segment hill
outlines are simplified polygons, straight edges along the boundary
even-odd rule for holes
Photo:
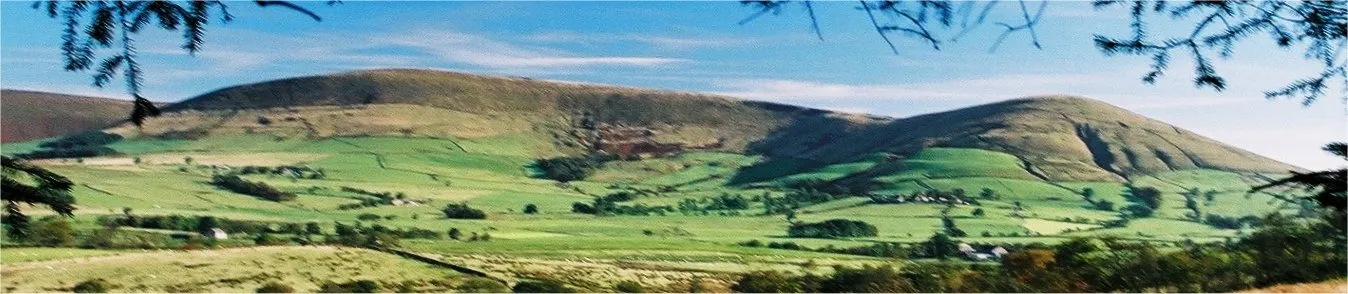
[[[33,162],[71,179],[78,208],[69,220],[81,238],[106,236],[111,248],[198,248],[195,229],[210,218],[229,231],[224,247],[396,240],[401,249],[514,282],[545,279],[561,281],[583,292],[607,292],[630,280],[656,292],[726,291],[746,271],[779,270],[797,273],[827,273],[835,266],[893,264],[894,258],[929,259],[923,244],[939,232],[989,251],[995,245],[1018,251],[1033,243],[1053,244],[1076,238],[1111,237],[1179,248],[1191,242],[1220,242],[1251,233],[1250,219],[1272,212],[1298,213],[1299,206],[1277,200],[1276,195],[1247,191],[1290,167],[1101,102],[1079,97],[1034,97],[896,119],[697,94],[417,70],[377,70],[294,78],[220,89],[174,105],[141,128],[123,125],[104,130],[122,135],[82,141],[103,156],[40,159]],[[103,278],[134,291],[247,290],[266,280],[281,280],[305,292],[323,284],[351,282],[345,276],[378,279],[383,289],[445,289],[468,280],[448,268],[413,267],[400,257],[368,250],[345,254],[319,248],[278,259],[238,249],[179,255],[135,251],[40,248],[3,256],[20,279],[5,279],[0,287],[20,290],[65,291],[81,280]],[[856,220],[875,227],[873,237],[805,238],[788,234],[795,224]],[[583,176],[562,182],[547,178],[538,159],[598,153],[615,154],[627,160],[555,159],[585,165]],[[52,270],[46,265],[76,260],[85,264],[60,281],[34,279]],[[355,238],[351,226],[373,230],[402,230],[401,239]],[[1158,189],[1154,203],[1124,196],[1126,184]],[[404,277],[362,274],[372,264],[412,269]],[[154,280],[168,268],[187,274],[189,282],[171,283]],[[5,144],[3,151],[17,153],[55,147],[33,143]],[[256,197],[248,191],[280,192],[294,197]],[[1153,208],[1146,215],[1129,212],[1128,206]],[[318,266],[338,276],[298,270]],[[482,219],[458,219],[474,209]],[[289,246],[259,249],[287,253]],[[38,216],[53,212],[24,207]],[[144,273],[122,277],[111,271]]]
[[[541,81],[525,78],[492,77],[432,70],[390,69],[293,78],[219,89],[166,108],[167,118],[153,120],[142,130],[123,128],[122,133],[165,138],[193,138],[214,134],[264,133],[284,137],[318,138],[369,135],[416,135],[453,138],[476,138],[509,135],[526,136],[537,151],[527,155],[542,156],[583,153],[588,140],[576,140],[578,121],[651,130],[656,141],[694,146],[719,145],[715,150],[766,155],[769,159],[757,169],[777,171],[770,173],[746,173],[735,178],[737,183],[758,182],[880,155],[903,159],[931,147],[969,148],[1001,152],[1014,156],[1025,174],[1044,181],[1126,181],[1129,176],[1181,170],[1207,169],[1240,172],[1280,173],[1299,169],[1090,98],[1065,96],[1025,98],[900,119],[840,113],[781,104],[739,100],[728,97],[620,87]],[[852,173],[865,178],[884,177],[905,169],[901,164],[882,164]]]
[[[652,131],[656,141],[695,145],[718,143],[722,150],[743,151],[748,143],[760,140],[772,131],[788,124],[851,125],[878,122],[886,119],[763,102],[746,101],[720,96],[618,87],[544,81],[522,78],[492,77],[431,70],[393,69],[364,71],[285,79],[219,89],[165,108],[167,115],[151,121],[142,129],[124,127],[118,130],[126,135],[165,138],[181,138],[228,134],[263,133],[286,137],[321,138],[339,136],[381,135],[413,135],[459,138],[475,138],[508,135],[524,135],[541,144],[560,146],[572,153],[574,132],[581,120],[609,126],[644,128]]]
[[[108,127],[126,119],[131,109],[130,101],[105,98],[70,95],[46,92],[4,89],[0,91],[0,107],[6,114],[0,118],[0,142],[11,143],[65,135]]]
[[[801,144],[782,133],[781,139],[761,142],[758,149],[771,156],[788,159],[786,163],[765,163],[776,170],[781,166],[801,166],[805,169],[860,160],[878,153],[895,155],[896,159],[914,155],[930,147],[969,148],[995,151],[1013,155],[1026,175],[1045,181],[1125,181],[1132,176],[1182,170],[1208,169],[1238,172],[1282,173],[1299,168],[1267,158],[1097,100],[1072,96],[1048,96],[1017,99],[900,119],[881,124],[874,124],[832,137],[830,141],[815,145]],[[881,165],[869,177],[883,176],[904,167]],[[793,143],[796,148],[782,148]]]

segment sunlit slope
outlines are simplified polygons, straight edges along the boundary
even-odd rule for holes
[[[1054,96],[1019,99],[900,119],[888,123],[868,125],[836,135],[829,142],[812,147],[789,150],[774,149],[772,141],[757,143],[766,154],[780,160],[763,164],[766,169],[790,169],[796,172],[804,172],[843,163],[863,161],[877,154],[890,154],[897,158],[914,155],[929,147],[973,148],[1000,152],[1014,156],[1025,173],[1043,181],[1105,181],[1120,182],[1135,176],[1173,171],[1203,169],[1242,172],[1284,173],[1298,168],[1210,139],[1186,130],[1092,99],[1067,96]],[[902,175],[907,168],[880,164],[875,166]],[[783,175],[772,175],[765,177],[745,177],[742,182],[761,181]],[[988,172],[1000,174],[1006,171],[999,169]]]
[[[319,138],[339,136],[385,135],[475,138],[512,135],[536,145],[566,146],[571,143],[566,133],[587,117],[597,123],[650,128],[656,131],[658,140],[703,146],[723,139],[723,150],[744,151],[745,145],[762,139],[788,123],[803,122],[820,126],[863,124],[886,120],[793,106],[739,100],[718,96],[629,88],[543,81],[521,78],[493,77],[441,71],[399,69],[363,71],[285,79],[220,89],[166,108],[166,115],[150,121],[144,129],[125,127],[116,130],[126,135],[162,138],[198,138],[224,134],[266,134],[284,138]]]

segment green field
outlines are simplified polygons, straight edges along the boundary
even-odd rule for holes
[[[587,180],[565,183],[535,178],[530,165],[539,153],[526,135],[487,136],[469,140],[417,137],[374,136],[315,139],[280,139],[259,135],[228,135],[192,141],[131,138],[108,146],[128,155],[70,160],[45,160],[38,163],[77,182],[75,226],[93,230],[99,215],[118,215],[127,207],[139,215],[217,216],[230,219],[297,223],[316,222],[330,230],[334,222],[355,223],[363,213],[383,217],[365,224],[492,235],[489,242],[405,239],[403,248],[488,272],[512,281],[550,276],[591,291],[608,291],[616,281],[635,280],[656,289],[679,292],[694,280],[724,288],[737,273],[756,270],[827,271],[829,265],[895,262],[886,258],[740,246],[742,241],[793,242],[810,248],[867,246],[879,242],[919,243],[944,230],[940,218],[946,206],[934,204],[876,204],[860,194],[798,208],[797,221],[813,222],[835,219],[861,220],[876,226],[880,235],[868,238],[812,239],[786,237],[789,223],[783,215],[763,215],[763,203],[753,201],[747,209],[658,215],[598,216],[571,212],[572,204],[619,191],[652,191],[628,203],[654,206],[703,201],[724,195],[781,197],[786,191],[779,185],[804,179],[831,180],[864,176],[883,186],[876,194],[962,189],[975,198],[985,188],[996,192],[997,199],[983,199],[979,206],[959,205],[945,211],[967,235],[961,241],[1000,244],[1055,243],[1067,238],[1104,236],[1164,242],[1218,241],[1236,234],[1184,218],[1182,192],[1189,188],[1219,191],[1214,200],[1202,204],[1208,213],[1238,216],[1277,211],[1268,195],[1242,193],[1250,186],[1242,174],[1212,170],[1179,171],[1137,178],[1134,184],[1161,188],[1165,205],[1154,218],[1136,220],[1121,228],[1101,228],[1101,223],[1119,218],[1117,212],[1096,210],[1077,193],[1084,188],[1093,188],[1098,198],[1124,204],[1121,182],[1043,182],[1030,173],[1010,154],[975,149],[933,148],[900,160],[878,153],[847,163],[828,165],[768,182],[733,184],[732,179],[763,158],[728,152],[688,152],[674,157],[608,162]],[[63,291],[78,281],[102,277],[128,291],[248,291],[268,280],[280,280],[310,292],[323,282],[367,278],[389,281],[420,281],[418,290],[445,290],[466,278],[462,274],[374,251],[320,247],[263,247],[184,252],[115,251],[57,248],[6,248],[1,255],[6,292]],[[209,177],[226,166],[269,166],[292,165],[324,170],[322,180],[268,175],[243,176],[299,195],[295,201],[273,202],[212,187]],[[381,192],[401,192],[419,204],[338,209],[365,197],[341,190],[345,187]],[[445,219],[439,209],[452,203],[466,203],[487,213],[486,220]],[[31,143],[4,146],[9,151],[29,150]],[[529,203],[538,206],[537,214],[522,213]],[[43,216],[51,213],[35,207],[29,212]],[[972,216],[974,208],[984,210],[983,216]],[[263,269],[249,265],[280,264]]]

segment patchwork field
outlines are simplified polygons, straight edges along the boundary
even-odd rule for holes
[[[357,279],[379,280],[382,290],[454,291],[480,273],[506,282],[556,279],[580,290],[610,292],[626,281],[662,292],[725,291],[738,274],[750,271],[829,272],[833,265],[885,264],[901,266],[924,261],[922,244],[938,233],[982,247],[1052,244],[1075,238],[1111,237],[1168,246],[1188,241],[1217,242],[1248,232],[1240,219],[1278,211],[1296,213],[1299,208],[1276,199],[1283,191],[1248,193],[1249,188],[1293,168],[1096,101],[1069,96],[1022,99],[903,119],[864,116],[714,96],[577,85],[411,70],[388,70],[311,77],[230,88],[177,104],[142,128],[125,125],[87,135],[107,140],[69,150],[54,149],[64,138],[0,145],[4,155],[73,152],[77,156],[47,156],[32,162],[73,180],[77,211],[68,221],[79,237],[56,248],[32,248],[7,239],[0,254],[5,292],[69,291],[77,283],[103,277],[118,291],[252,291],[265,282],[280,281],[304,292]],[[840,219],[864,222],[875,234],[809,239],[789,231],[794,226]],[[204,228],[174,224],[207,220],[236,230],[215,244],[200,240]],[[100,234],[116,234],[134,250],[97,250]],[[297,245],[357,243],[403,248],[405,255],[347,247]],[[353,231],[398,232],[401,239],[341,239]],[[1138,188],[1156,188],[1155,202],[1127,195]],[[54,214],[42,207],[22,208],[41,223]],[[154,218],[153,229],[121,224]],[[559,169],[575,179],[554,177]],[[243,181],[248,188],[227,188]]]

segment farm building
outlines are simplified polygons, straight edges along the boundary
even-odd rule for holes
[[[224,230],[217,228],[212,228],[209,235],[206,236],[209,237],[213,239],[220,240],[228,239],[228,235]]]

